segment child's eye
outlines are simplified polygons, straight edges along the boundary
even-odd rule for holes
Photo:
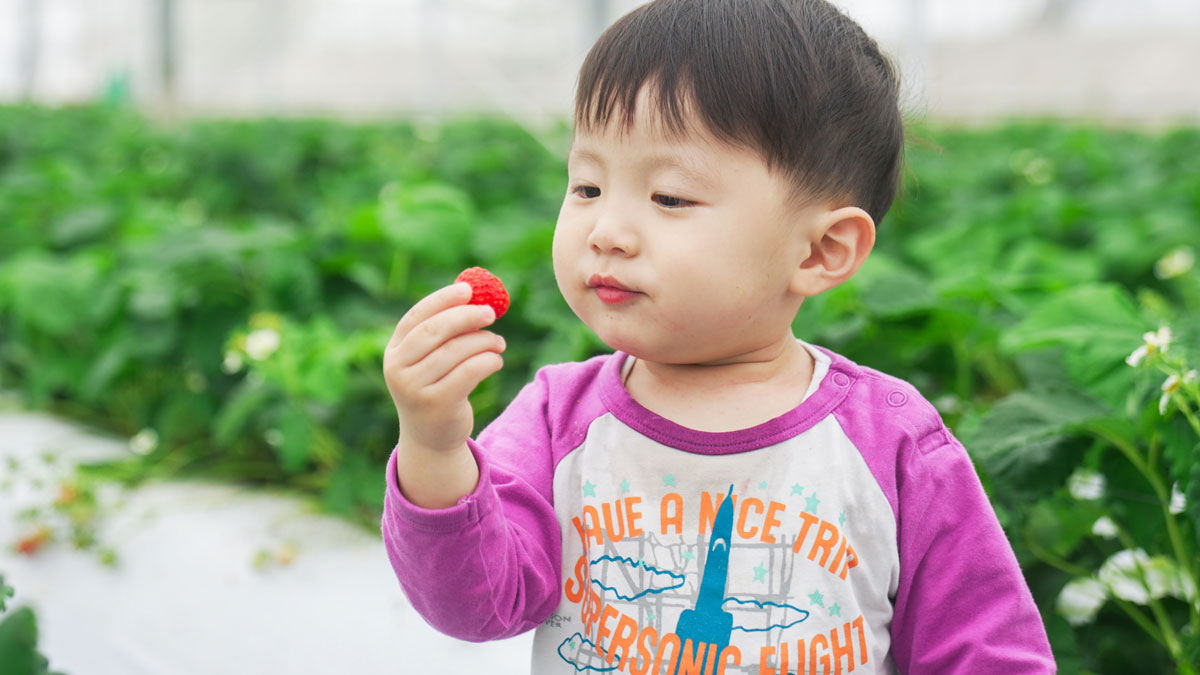
[[[598,187],[587,185],[580,185],[572,188],[571,192],[580,196],[586,199],[594,199],[600,197],[601,191]]]
[[[673,196],[659,193],[654,195],[652,199],[661,206],[668,208],[681,208],[693,205],[695,203],[688,200]]]

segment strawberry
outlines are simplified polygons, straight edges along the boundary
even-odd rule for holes
[[[40,526],[35,532],[18,540],[13,547],[14,551],[23,555],[31,556],[37,553],[52,537],[52,533],[46,526]]]
[[[471,267],[458,275],[456,282],[468,282],[472,288],[472,295],[469,304],[489,305],[494,309],[496,318],[501,317],[508,309],[510,302],[508,293],[500,279],[489,271],[481,267]]]

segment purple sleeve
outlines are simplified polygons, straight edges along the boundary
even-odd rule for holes
[[[388,462],[382,532],[389,559],[402,588],[415,609],[436,629],[455,638],[477,642],[514,636],[537,626],[549,616],[558,602],[561,550],[561,535],[552,504],[552,458],[550,432],[546,422],[547,384],[541,375],[522,390],[505,412],[468,444],[480,467],[480,477],[476,490],[450,509],[425,510],[407,501],[398,489],[395,450]]]
[[[900,576],[892,628],[892,649],[897,664],[904,673],[1038,674],[1055,672],[1055,665],[1041,617],[1012,550],[963,446],[943,427],[927,436],[901,462],[897,475]]]
[[[964,673],[975,675],[1020,675],[1054,673],[1056,669],[1042,619],[1010,545],[998,521],[966,451],[943,424],[935,409],[909,383],[851,363],[835,354],[835,364],[857,382],[834,415],[863,456],[896,517],[899,573],[891,631],[893,659],[901,672],[908,675]]]

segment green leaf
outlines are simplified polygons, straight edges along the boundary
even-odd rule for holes
[[[997,476],[1025,475],[1052,460],[1057,442],[1079,431],[1085,423],[1107,417],[1112,413],[1106,405],[1083,393],[1069,390],[1048,390],[1044,391],[1019,391],[999,401],[986,413],[975,430],[969,445],[975,458],[990,473]]]
[[[464,258],[473,235],[474,212],[469,197],[461,191],[442,183],[430,182],[409,185],[391,184],[381,191],[378,217],[381,228],[389,243],[417,257],[444,267],[457,266]]]
[[[1001,339],[1001,348],[1010,353],[1062,346],[1067,370],[1073,381],[1087,389],[1089,393],[1116,408],[1120,407],[1135,380],[1135,371],[1127,366],[1123,360],[1141,343],[1141,334],[1150,329],[1149,323],[1135,307],[1127,292],[1117,286],[1096,284],[1075,288],[1063,294],[1052,297],[1035,307],[1025,319],[1004,333]]]
[[[21,607],[0,621],[0,659],[5,675],[46,675],[48,671],[48,660],[37,651],[38,633],[36,618],[33,611],[27,607]]]
[[[1073,346],[1089,344],[1105,345],[1121,355],[1120,362],[1141,343],[1141,334],[1150,328],[1147,321],[1142,317],[1126,291],[1117,286],[1104,284],[1094,284],[1075,288],[1063,294],[1051,297],[1034,309],[1025,319],[1005,333],[1000,344],[1011,353],[1052,346]]]
[[[55,245],[62,248],[72,247],[102,237],[112,229],[117,217],[113,205],[101,203],[85,205],[64,215],[53,222],[50,227],[50,238]]]
[[[1190,472],[1190,484],[1185,492],[1186,506],[1186,512],[1192,522],[1195,536],[1195,543],[1200,547],[1200,442],[1193,448],[1193,461]]]
[[[107,318],[112,309],[111,303],[102,303],[97,300],[110,298],[104,292],[109,256],[101,253],[89,253],[66,257],[57,257],[38,252],[29,252],[10,261],[0,268],[0,297],[6,297],[16,315],[33,328],[55,337],[65,337],[97,324]]]
[[[214,439],[218,445],[229,445],[239,436],[246,432],[250,421],[256,415],[264,412],[267,405],[274,397],[275,391],[261,382],[248,378],[237,386],[218,414],[214,422]]]
[[[6,584],[3,574],[0,574],[0,612],[6,611],[6,603],[7,599],[13,597],[15,590]]]
[[[294,404],[283,409],[277,416],[276,422],[282,435],[282,442],[274,448],[283,469],[289,473],[297,473],[304,469],[310,455],[314,437],[314,428],[312,420],[306,411]]]
[[[171,271],[160,268],[136,268],[126,272],[123,281],[129,290],[128,308],[132,315],[143,319],[154,320],[170,317],[176,310],[181,296],[180,289]]]
[[[1083,541],[1090,535],[1093,524],[1103,513],[1097,506],[1084,502],[1080,502],[1061,494],[1039,501],[1034,505],[1025,521],[1025,529],[1028,536],[1043,549],[1051,552],[1061,558],[1068,558]]]
[[[856,278],[861,290],[861,300],[871,315],[882,318],[898,318],[922,312],[934,308],[937,303],[937,296],[930,290],[932,285],[929,279],[884,255],[879,255],[863,267]]]
[[[1166,461],[1169,481],[1178,481],[1182,490],[1186,491],[1190,483],[1190,471],[1196,460],[1200,458],[1200,446],[1197,442],[1196,433],[1180,414],[1171,419],[1165,420],[1158,419],[1155,429],[1161,434],[1160,439],[1163,457]]]

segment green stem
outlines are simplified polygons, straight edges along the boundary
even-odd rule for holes
[[[1099,428],[1092,427],[1091,432],[1103,438],[1120,450],[1147,480],[1153,489],[1157,497],[1166,522],[1168,533],[1176,559],[1182,569],[1191,571],[1190,558],[1188,554],[1173,514],[1170,511],[1170,492],[1157,474],[1150,470],[1143,460],[1135,447]]]
[[[1044,549],[1034,541],[1030,536],[1026,535],[1026,544],[1038,559],[1051,566],[1077,578],[1092,578],[1092,572],[1088,569],[1065,560]],[[1142,612],[1130,602],[1110,594],[1110,598],[1136,623],[1157,642],[1169,651],[1170,647],[1165,639],[1162,631]]]
[[[1134,563],[1138,574],[1139,580],[1147,594],[1147,604],[1155,618],[1165,641],[1165,645],[1173,660],[1179,663],[1182,653],[1182,649],[1169,618],[1159,601],[1151,595],[1151,590],[1147,581],[1147,574],[1135,556]],[[1118,537],[1127,550],[1134,551],[1139,550],[1131,535],[1123,528],[1118,528]]]
[[[1159,502],[1167,527],[1168,534],[1179,568],[1185,571],[1196,581],[1187,551],[1173,514],[1170,511],[1170,492],[1157,474],[1150,469],[1142,458],[1136,447],[1098,427],[1091,427],[1092,432],[1110,443],[1120,451],[1149,482]],[[1182,651],[1173,628],[1160,603],[1155,598],[1150,598],[1149,603],[1167,642],[1167,646],[1173,658],[1178,662],[1181,657]],[[1194,627],[1196,623],[1196,610],[1194,604],[1189,602],[1189,623]],[[1137,549],[1136,545],[1128,535],[1122,532],[1122,540],[1129,549]]]
[[[408,256],[398,250],[393,253],[386,290],[387,298],[394,298],[399,296],[408,282],[409,265],[410,261]]]
[[[1198,419],[1195,412],[1191,408],[1186,398],[1176,393],[1175,397],[1177,405],[1197,435],[1200,436],[1200,419]]]

